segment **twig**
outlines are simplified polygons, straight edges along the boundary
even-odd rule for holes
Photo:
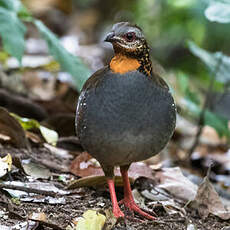
[[[4,184],[0,183],[0,189],[10,189],[23,191],[29,193],[34,193],[44,195],[55,197],[55,196],[59,195],[59,194],[52,191],[49,191],[37,189],[21,186],[6,184]]]
[[[199,139],[202,132],[204,126],[204,122],[205,114],[207,107],[211,105],[210,98],[210,97],[212,94],[213,90],[214,82],[216,78],[216,76],[219,71],[222,61],[222,56],[219,57],[218,62],[215,69],[211,75],[211,79],[210,82],[206,96],[202,109],[202,110],[199,117],[198,123],[198,127],[199,127],[197,132],[195,138],[193,145],[191,147],[188,152],[189,159],[196,148],[199,142]]]
[[[154,220],[154,223],[163,224],[168,223],[179,222],[183,223],[187,220],[184,218],[177,218],[173,219],[167,219],[162,221],[158,220],[160,221],[156,220]]]

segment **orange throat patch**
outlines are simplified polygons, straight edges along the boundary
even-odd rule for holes
[[[131,58],[124,55],[118,54],[117,53],[112,59],[110,63],[110,68],[113,72],[123,74],[127,72],[137,70],[140,66],[141,65],[138,61],[137,59]]]

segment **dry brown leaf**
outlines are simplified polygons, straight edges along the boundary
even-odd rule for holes
[[[104,176],[104,173],[98,161],[90,156],[86,151],[75,158],[72,162],[70,166],[70,171],[74,174],[81,177],[95,176]],[[129,169],[129,177],[135,180],[139,177],[145,177],[154,179],[152,172],[153,170],[143,162],[138,162],[131,164],[131,165]],[[120,176],[121,175],[119,169],[120,168],[115,168],[115,174]]]
[[[83,153],[76,157],[72,162],[70,166],[70,171],[77,176],[84,177],[77,180],[71,181],[71,182],[67,188],[71,189],[82,187],[99,186],[104,186],[106,183],[106,179],[104,175],[104,173],[98,161],[87,153],[88,152],[83,152]],[[145,177],[153,179],[154,178],[152,174],[152,169],[144,163],[142,162],[135,162],[137,163],[133,163],[129,169],[129,177],[131,185],[138,177]],[[115,182],[116,186],[123,186],[123,184],[119,168],[115,168]]]
[[[76,157],[72,162],[70,166],[70,171],[76,175],[81,177],[85,177],[95,175],[100,176],[104,176],[104,174],[99,164],[86,152],[83,152],[83,153]]]
[[[82,187],[89,187],[96,186],[94,187],[105,186],[107,184],[105,176],[88,176],[75,180],[71,181],[69,185],[68,184],[68,189],[74,189]],[[115,176],[114,179],[115,185],[119,187],[123,186],[123,181],[121,176]],[[135,183],[133,182],[135,181],[131,178],[129,178],[131,184]]]
[[[26,130],[25,133],[26,131],[26,137],[30,140],[35,144],[39,144],[38,145],[44,142],[44,140],[38,135],[32,132]]]
[[[19,122],[12,116],[11,116],[7,110],[2,107],[0,107],[0,133],[9,137],[10,137],[10,142],[19,148],[27,148],[28,146],[28,142],[26,138],[25,133]]]
[[[211,184],[207,175],[202,182],[199,187],[195,198],[192,202],[191,205],[197,208],[200,216],[204,219],[210,214],[210,213],[219,217],[224,220],[226,220],[230,219],[230,211],[226,209],[221,200],[218,194],[212,184]]]
[[[39,212],[41,213],[31,213],[33,214],[29,215],[29,219],[31,220],[34,220],[39,221],[37,220],[42,221],[44,222],[47,221],[47,217],[45,213],[43,212]]]
[[[183,175],[180,168],[178,167],[174,167],[176,168],[164,168],[155,172],[155,177],[159,182],[159,187],[166,190],[167,191],[174,196],[181,199],[185,201],[193,200],[195,198],[197,190],[197,185],[193,184],[190,180]]]

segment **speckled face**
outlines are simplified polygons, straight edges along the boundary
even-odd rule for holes
[[[126,53],[133,53],[138,55],[139,54],[145,49],[147,45],[143,34],[141,30],[141,29],[136,26],[134,26],[127,22],[121,22],[114,25],[111,32],[108,34],[105,40],[112,43],[116,52],[116,50],[121,50]]]

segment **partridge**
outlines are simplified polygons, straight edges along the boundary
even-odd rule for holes
[[[149,54],[149,48],[142,31],[138,26],[125,22],[121,22],[114,25],[111,31],[107,35],[105,41],[113,44],[114,56],[110,61],[109,65],[95,72],[85,83],[79,97],[76,113],[76,132],[83,148],[99,161],[106,177],[109,188],[113,209],[113,213],[116,218],[125,217],[119,206],[116,195],[113,177],[114,177],[114,166],[120,166],[120,171],[123,179],[124,189],[124,199],[119,203],[123,203],[128,209],[146,218],[153,220],[155,217],[140,209],[134,201],[128,176],[128,170],[132,162],[142,161],[159,153],[166,145],[174,132],[176,120],[176,109],[174,101],[167,84],[158,74],[154,72]]]

